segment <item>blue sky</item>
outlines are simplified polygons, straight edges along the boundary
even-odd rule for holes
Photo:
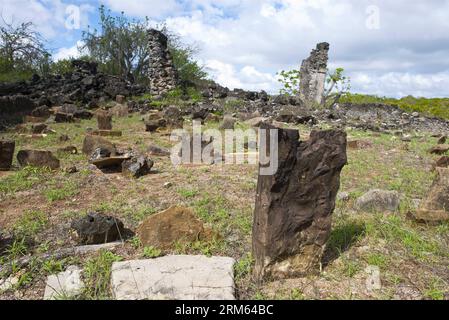
[[[352,0],[130,0],[0,0],[0,12],[5,20],[14,22],[33,21],[38,31],[47,38],[56,58],[62,58],[78,54],[76,48],[81,38],[81,33],[88,25],[96,26],[98,22],[98,7],[102,4],[116,13],[123,11],[130,17],[139,18],[149,17],[154,23],[165,22],[169,28],[181,35],[185,42],[196,45],[201,50],[197,57],[216,81],[231,88],[238,87],[253,90],[264,90],[275,92],[280,88],[275,76],[279,70],[297,68],[317,42],[326,41],[331,44],[330,68],[343,67],[352,79],[352,91],[399,97],[407,95],[449,97],[449,0]],[[66,26],[75,8],[80,14],[79,28]]]

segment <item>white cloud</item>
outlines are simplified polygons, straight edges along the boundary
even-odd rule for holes
[[[418,1],[400,0],[391,1],[381,0],[222,0],[153,0],[149,1],[135,0],[77,0],[76,2],[85,1],[85,13],[102,3],[117,13],[124,10],[127,15],[141,18],[148,16],[156,22],[165,22],[169,28],[181,35],[185,42],[197,45],[201,50],[198,58],[206,63],[217,80],[228,86],[249,89],[267,89],[274,93],[279,88],[274,78],[277,70],[297,68],[318,42],[326,41],[331,44],[330,68],[343,67],[352,78],[352,87],[354,91],[379,93],[385,95],[420,94],[449,96],[446,83],[449,72],[449,20],[446,15],[449,10],[449,0]],[[33,19],[45,36],[59,38],[67,36],[63,28],[65,5],[76,0],[1,0],[3,13],[14,14],[21,19]],[[377,6],[379,10],[379,29],[367,28],[367,6]],[[64,56],[74,51],[70,45],[64,45],[57,56]]]
[[[79,48],[83,45],[83,41],[78,41],[74,46],[66,48],[67,47],[60,48],[53,56],[53,60],[57,61],[70,58],[78,58],[81,54],[79,50]]]

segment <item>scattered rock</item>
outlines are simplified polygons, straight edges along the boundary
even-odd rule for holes
[[[417,221],[428,223],[438,223],[446,221],[449,221],[449,168],[436,168],[437,172],[437,176],[431,188],[427,197],[421,204],[414,216]]]
[[[245,120],[245,125],[246,124],[252,127],[260,127],[261,124],[268,121],[270,119],[262,117],[257,117],[255,118],[250,119],[246,121]]]
[[[65,172],[69,174],[73,174],[77,172],[78,172],[78,170],[76,166],[72,166],[67,168],[66,167]]]
[[[44,131],[49,127],[46,124],[42,123],[38,124],[33,124],[31,128],[32,135],[33,134],[40,134],[44,133]]]
[[[382,286],[381,284],[380,271],[379,267],[375,266],[368,266],[365,270],[365,271],[368,275],[366,281],[366,289],[370,292],[372,291],[381,290]]]
[[[98,110],[96,113],[98,125],[98,129],[101,130],[112,130],[112,116],[108,111],[104,110]]]
[[[74,117],[73,114],[65,113],[61,112],[57,112],[55,115],[55,122],[58,123],[70,123],[74,121]]]
[[[13,288],[19,283],[19,278],[16,277],[12,275],[5,279],[0,279],[0,293],[7,291]]]
[[[429,151],[432,154],[442,155],[449,151],[449,145],[445,144],[441,144],[431,148]]]
[[[122,164],[126,161],[131,159],[131,156],[126,155],[124,156],[117,156],[99,157],[95,159],[91,156],[90,162],[94,165],[99,169],[106,169],[120,171],[122,170]]]
[[[337,199],[341,201],[346,202],[350,200],[350,194],[347,192],[339,192],[337,195]]]
[[[154,162],[146,156],[141,155],[132,158],[123,162],[122,165],[122,173],[129,176],[136,178],[138,178],[145,175],[149,173],[154,164]]]
[[[70,140],[69,136],[65,134],[63,134],[59,136],[59,141],[62,142],[66,142]]]
[[[111,285],[114,298],[118,300],[234,300],[235,291],[233,270],[235,259],[224,257],[186,256],[168,256],[149,260],[137,260],[112,263]]]
[[[335,207],[336,196],[340,185],[340,174],[342,169],[347,162],[346,151],[346,133],[342,131],[312,131],[308,141],[299,142],[299,134],[298,130],[278,129],[278,159],[279,167],[274,175],[268,169],[269,164],[260,164],[254,215],[253,234],[253,255],[255,259],[255,274],[258,279],[271,278],[284,278],[304,275],[318,268],[327,241],[330,235],[331,229],[332,213]],[[263,129],[272,129],[269,125],[262,125]],[[267,142],[270,138],[267,131]],[[271,154],[269,149],[266,154]]]
[[[15,141],[4,140],[0,140],[0,171],[3,170],[8,170],[11,168],[14,154],[15,146]]]
[[[121,95],[117,95],[116,98],[116,102],[120,104],[124,104],[126,101],[126,100],[125,96]]]
[[[60,168],[60,161],[50,151],[28,150],[21,150],[17,155],[17,159],[19,163],[22,167],[29,165],[37,167],[47,167],[54,170]]]
[[[154,132],[161,128],[165,128],[167,124],[167,122],[166,120],[161,118],[162,119],[152,120],[148,120],[145,122],[146,132]]]
[[[159,156],[170,156],[170,154],[171,154],[169,149],[157,146],[153,144],[148,147],[148,152],[150,155]]]
[[[95,244],[100,244],[122,240],[124,237],[125,231],[123,222],[113,217],[95,213],[89,213],[87,216],[72,222],[71,226],[77,233],[80,243],[88,245]]]
[[[236,121],[237,120],[232,117],[233,116],[225,115],[222,123],[219,128],[221,130],[234,130],[235,125]]]
[[[436,160],[436,161],[433,167],[434,169],[438,167],[447,168],[449,167],[449,156],[443,156]]]
[[[84,139],[82,151],[83,153],[89,156],[98,148],[100,148],[108,150],[111,155],[115,155],[117,152],[115,145],[110,142],[102,137],[90,135],[86,135],[85,139]]]
[[[144,246],[152,246],[161,249],[170,249],[175,242],[179,241],[183,243],[189,243],[203,238],[206,234],[203,224],[196,216],[191,209],[183,207],[172,207],[166,210],[148,217],[137,229],[137,233],[141,241]]]
[[[174,185],[170,182],[167,182],[163,184],[164,188],[168,189],[172,187]]]
[[[82,270],[76,266],[69,266],[66,271],[53,275],[48,276],[44,296],[44,300],[66,300],[77,296],[82,293],[84,287],[84,283],[81,279]]]
[[[438,141],[437,143],[440,144],[445,144],[447,139],[447,137],[445,136],[441,136]]]
[[[389,191],[373,189],[369,191],[365,194],[356,200],[355,206],[358,210],[372,212],[372,211],[383,212],[387,211],[394,212],[399,209],[400,199],[400,194],[396,191]]]

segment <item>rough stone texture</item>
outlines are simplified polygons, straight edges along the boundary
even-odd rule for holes
[[[150,92],[154,95],[163,95],[176,88],[178,81],[178,77],[176,69],[175,69],[171,55],[168,49],[167,37],[161,32],[151,28],[148,32],[148,45],[150,49],[150,66],[149,70],[150,86]]]
[[[38,123],[40,124],[33,124],[31,128],[32,135],[33,134],[40,134],[44,133],[45,129],[46,131],[48,127],[47,125],[43,123]]]
[[[123,162],[122,165],[122,173],[129,176],[136,178],[138,178],[145,175],[149,173],[154,164],[154,162],[146,156],[141,155],[132,158]]]
[[[29,98],[25,96],[21,95],[14,95],[16,96],[0,97],[0,130],[2,130],[10,125],[14,125],[21,122],[22,118],[26,115],[32,112],[36,107],[36,104]]]
[[[432,154],[442,155],[449,151],[449,145],[445,144],[440,144],[432,148],[428,151]]]
[[[146,132],[154,132],[161,128],[162,128],[166,127],[167,123],[167,121],[166,120],[161,118],[162,119],[152,120],[147,120],[145,123],[145,128]]]
[[[77,233],[80,243],[86,245],[95,244],[99,244],[117,241],[118,240],[123,239],[125,232],[123,222],[113,217],[95,213],[89,213],[88,215],[72,222],[71,226]]]
[[[87,155],[89,156],[98,148],[100,148],[105,149],[109,151],[110,155],[115,155],[117,152],[115,145],[110,142],[102,137],[90,135],[86,135],[85,140],[84,138],[82,152]]]
[[[446,136],[442,136],[438,139],[437,143],[440,144],[445,144],[447,140],[447,137]]]
[[[156,214],[150,216],[137,228],[137,233],[143,245],[147,246],[151,246],[162,249],[170,249],[175,242],[179,241],[185,243],[190,243],[205,237],[207,234],[202,223],[190,209],[182,207],[171,207],[171,208]]]
[[[436,168],[437,172],[437,176],[432,186],[426,199],[420,203],[420,207],[416,210],[415,218],[420,221],[430,223],[437,223],[449,220],[449,168]]]
[[[233,116],[225,115],[222,124],[220,125],[220,129],[223,130],[233,130],[235,126],[236,121],[237,120],[232,117]]]
[[[169,149],[157,146],[158,145],[150,145],[148,148],[148,152],[150,155],[159,156],[170,156],[170,154],[171,154]]]
[[[449,166],[449,156],[443,156],[441,157],[435,161],[434,168],[440,167],[444,168],[448,168]]]
[[[226,257],[182,256],[168,256],[149,260],[137,260],[122,262],[115,262],[112,266],[111,283],[113,295],[117,300],[234,300],[235,291],[233,269],[235,263],[234,259]]]
[[[274,175],[260,175],[262,164],[259,171],[253,229],[253,255],[255,259],[255,274],[257,279],[270,278],[283,278],[302,275],[310,272],[318,266],[331,230],[331,218],[340,184],[340,172],[347,162],[346,151],[346,134],[341,131],[312,131],[309,141],[299,142],[299,134],[297,130],[278,129],[278,150],[279,168]],[[271,128],[271,126],[264,124],[262,128]],[[273,152],[270,145],[269,151]]]
[[[101,169],[122,170],[122,164],[126,161],[130,160],[130,156],[124,155],[126,156],[108,156],[104,157],[102,156],[90,159],[90,162],[94,165],[99,169]]]
[[[105,110],[100,110],[96,112],[96,113],[98,125],[98,129],[101,130],[112,130],[112,114]]]
[[[15,147],[15,141],[1,140],[0,141],[0,170],[9,170],[11,167],[13,159]]]
[[[44,300],[51,300],[68,299],[72,297],[75,297],[81,293],[84,287],[84,283],[82,282],[81,277],[82,270],[75,266],[69,266],[66,271],[53,275],[48,276],[44,296]]]
[[[17,159],[19,163],[22,167],[29,165],[37,167],[47,167],[54,170],[60,168],[60,161],[50,151],[30,150],[20,150],[17,155]]]
[[[300,72],[301,76],[300,87],[300,97],[306,102],[314,102],[320,104],[322,103],[325,86],[325,82],[326,78],[328,57],[329,45],[328,43],[319,43],[316,48],[312,51],[310,56],[302,62]]]
[[[383,212],[387,211],[394,212],[399,209],[400,199],[400,194],[396,191],[388,191],[375,189],[369,191],[357,199],[355,205],[356,208],[361,211],[376,212]]]

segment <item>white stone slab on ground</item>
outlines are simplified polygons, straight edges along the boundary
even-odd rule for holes
[[[47,282],[44,295],[44,299],[47,300],[64,299],[75,296],[80,294],[84,286],[84,285],[81,279],[81,272],[83,271],[76,266],[69,266],[66,271],[59,273],[55,275],[51,275],[47,278]]]
[[[121,262],[115,262],[112,267],[111,284],[114,297],[118,300],[234,300],[234,269],[235,259],[224,257],[214,257],[198,256],[178,255],[146,260],[136,260]]]

